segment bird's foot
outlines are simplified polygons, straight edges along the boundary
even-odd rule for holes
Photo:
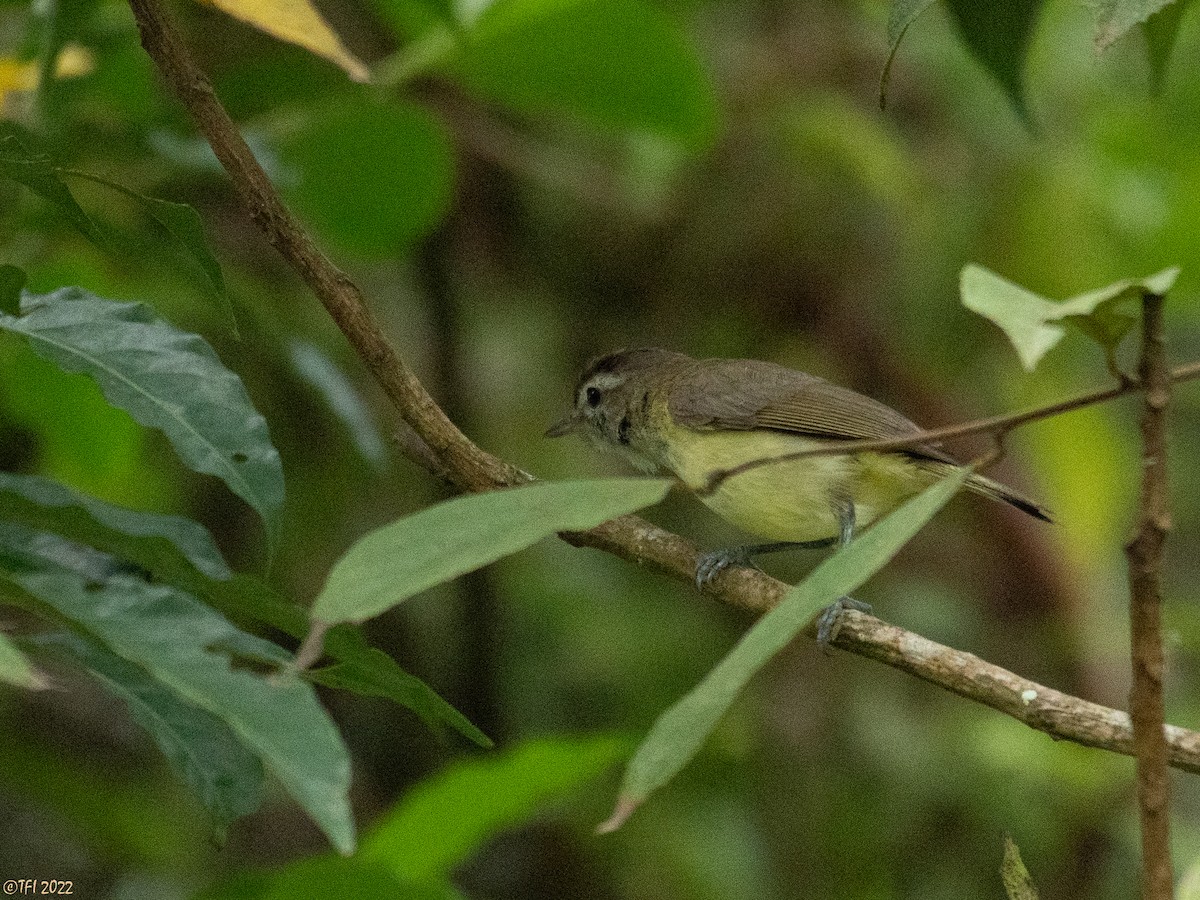
[[[836,638],[841,626],[841,618],[844,611],[850,609],[867,613],[872,612],[872,607],[867,603],[845,596],[840,598],[824,610],[818,620],[817,643],[827,651]]]
[[[745,547],[735,547],[705,553],[699,557],[696,568],[695,577],[697,588],[703,589],[723,570],[734,565],[747,566],[758,569],[751,559],[751,551],[755,548]]]

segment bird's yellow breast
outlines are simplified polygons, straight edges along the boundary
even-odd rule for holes
[[[869,453],[850,456],[821,456],[759,466],[725,480],[712,494],[702,493],[712,474],[752,461],[827,446],[830,442],[791,433],[767,430],[698,430],[661,422],[661,461],[714,511],[747,532],[774,541],[815,541],[839,535],[839,510],[848,498],[854,502],[857,527],[866,526],[936,480],[902,455]]]

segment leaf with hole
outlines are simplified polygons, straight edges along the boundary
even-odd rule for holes
[[[218,839],[222,841],[229,822],[256,811],[261,801],[264,773],[261,762],[220,718],[186,701],[146,670],[116,655],[94,640],[69,632],[59,632],[28,638],[27,645],[54,650],[83,666],[111,693],[125,701],[133,718],[147,731],[181,778],[198,796],[213,816]]]
[[[348,797],[350,778],[349,756],[340,735],[309,684],[281,669],[268,677],[256,674],[241,663],[288,659],[277,646],[237,630],[221,615],[171,586],[152,584],[118,572],[98,579],[59,565],[60,553],[48,553],[42,536],[14,525],[0,525],[0,578],[69,620],[117,656],[139,667],[188,702],[221,720],[258,756],[317,823],[340,852],[352,853],[355,839]]]
[[[269,436],[266,421],[254,407],[239,377],[226,368],[203,338],[174,328],[143,303],[116,303],[71,286],[45,295],[25,294],[20,318],[0,314],[0,328],[23,336],[38,354],[67,371],[88,374],[98,385],[110,404],[125,410],[140,424],[162,430],[184,463],[197,472],[218,476],[264,518],[272,549],[277,541],[284,494],[282,464]]]

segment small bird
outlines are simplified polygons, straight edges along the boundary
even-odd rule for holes
[[[758,465],[726,478],[710,489],[715,476],[747,463],[856,440],[889,440],[921,433],[917,425],[886,405],[812,375],[764,361],[736,359],[694,359],[683,354],[651,347],[616,351],[595,359],[576,380],[573,410],[545,433],[552,438],[579,431],[601,449],[617,452],[642,471],[673,474],[713,511],[746,531],[771,542],[710,551],[699,558],[695,582],[701,588],[729,565],[751,565],[755,555],[796,547],[819,548],[848,543],[857,529],[868,525],[962,465],[937,447],[925,444],[903,450],[808,457]],[[965,481],[968,490],[1009,504],[1038,519],[1051,521],[1046,510],[1003,484],[974,473]],[[865,609],[865,604],[843,597],[821,619],[818,637],[824,645],[831,640],[842,608]]]

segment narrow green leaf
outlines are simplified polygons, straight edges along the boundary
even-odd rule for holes
[[[101,248],[109,247],[109,241],[100,226],[86,214],[63,181],[49,156],[34,147],[34,138],[24,129],[9,121],[0,121],[0,176],[18,182],[56,206],[71,224]]]
[[[27,689],[40,689],[46,686],[44,679],[39,675],[11,639],[0,631],[0,681]]]
[[[35,27],[40,32],[38,100],[44,109],[53,89],[55,68],[58,57],[64,46],[78,35],[99,4],[99,0],[50,0],[31,5]]]
[[[129,510],[76,492],[57,482],[39,477],[0,472],[0,519],[55,533],[79,543],[89,545],[133,563],[163,580],[186,588],[195,583],[193,573],[199,573],[211,579],[224,580],[233,576],[208,531],[194,521],[181,517]]]
[[[1017,113],[1027,125],[1033,124],[1025,99],[1023,75],[1024,64],[1043,4],[1043,0],[1011,0],[995,3],[980,3],[975,0],[947,0],[964,42],[972,54],[1005,91]]]
[[[970,470],[963,468],[913,498],[817,567],[805,580],[791,589],[780,603],[757,621],[735,646],[692,691],[660,716],[628,765],[613,817],[600,828],[605,831],[616,830],[650,794],[671,780],[695,754],[742,689],[756,672],[798,635],[819,610],[856,589],[881,569],[950,499],[962,485]]]
[[[133,718],[146,729],[182,779],[199,797],[214,817],[218,837],[222,838],[229,823],[256,810],[261,802],[264,773],[260,761],[244,746],[235,733],[216,716],[184,700],[145,670],[115,655],[96,642],[68,631],[29,638],[28,644],[55,649],[84,666],[112,693],[126,702]]]
[[[462,43],[462,55],[451,67],[470,89],[520,111],[533,113],[564,112],[601,127],[646,132],[693,147],[702,147],[714,138],[719,115],[714,89],[697,52],[678,23],[656,5],[638,0],[500,0],[487,6]]]
[[[0,313],[14,316],[19,315],[21,293],[27,279],[26,273],[16,266],[5,264],[0,266]]]
[[[1032,371],[1040,360],[1063,336],[1066,324],[1074,326],[1098,343],[1109,357],[1136,322],[1136,317],[1120,310],[1120,305],[1131,300],[1138,300],[1146,293],[1166,295],[1180,272],[1175,266],[1139,280],[1126,279],[1060,302],[1054,302],[1031,292],[980,266],[972,264],[963,268],[960,281],[963,306],[993,321],[1005,332],[1027,370]]]
[[[908,29],[922,13],[932,5],[935,0],[892,0],[887,27],[887,35],[889,49],[880,78],[879,97],[880,109],[885,108],[891,70],[901,42]]]
[[[236,318],[228,295],[220,266],[210,249],[204,231],[203,222],[196,210],[189,205],[150,197],[101,176],[77,170],[62,169],[60,174],[83,179],[99,184],[135,200],[163,230],[174,244],[197,264],[204,276],[209,295],[214,298],[219,310],[226,318],[235,334],[237,330]]]
[[[219,614],[173,588],[118,574],[96,581],[56,565],[41,550],[39,536],[14,526],[0,526],[5,559],[23,564],[0,567],[0,582],[6,581],[78,624],[115,654],[140,667],[184,699],[225,722],[245,745],[252,749],[321,828],[340,852],[353,852],[354,829],[347,795],[350,781],[349,757],[338,731],[316,699],[312,686],[280,670],[267,678],[230,665],[236,656],[278,660],[283,655],[277,647],[238,630]]]
[[[364,646],[360,652],[345,653],[346,660],[308,673],[309,679],[324,686],[352,691],[360,695],[381,697],[392,700],[413,711],[431,729],[441,725],[449,725],[481,747],[491,747],[494,743],[460,712],[429,687],[425,682],[401,669],[392,658],[378,649]],[[332,641],[327,638],[326,645],[333,653]]]
[[[426,589],[493,562],[560,531],[583,530],[660,501],[671,486],[666,479],[607,479],[590,481],[540,482],[520,487],[455,498],[384,526],[359,540],[333,567],[325,586],[313,605],[312,618],[329,623],[348,621],[361,622]]]
[[[1177,0],[1097,0],[1092,5],[1096,14],[1094,41],[1098,50],[1105,50],[1122,37],[1134,26],[1147,21],[1153,15]]]
[[[627,747],[626,741],[609,736],[571,737],[553,735],[527,741],[502,752],[461,761],[418,784],[363,837],[361,859],[385,865],[397,878],[418,883],[443,880],[496,833],[527,821],[548,803],[568,795],[615,764]]]
[[[1146,41],[1147,57],[1150,68],[1152,93],[1157,94],[1161,93],[1165,80],[1169,60],[1175,45],[1184,12],[1191,0],[1176,0],[1164,6],[1140,24]]]
[[[1008,900],[1038,900],[1038,894],[1031,877],[1023,862],[1018,847],[1007,833],[1004,837],[1004,855],[1000,871],[1003,883]]]
[[[339,367],[317,347],[306,342],[294,341],[289,348],[293,366],[301,377],[316,389],[345,427],[359,453],[378,470],[387,465],[387,450],[375,420],[357,388]]]
[[[273,549],[276,542],[283,499],[283,475],[279,456],[269,437],[266,421],[255,409],[239,377],[224,367],[209,345],[199,336],[178,330],[142,303],[119,303],[101,298],[77,288],[64,288],[47,295],[25,295],[22,317],[0,315],[0,328],[25,336],[35,351],[67,371],[85,373],[95,380],[110,403],[127,411],[139,423],[162,430],[184,462],[194,470],[219,477],[263,517]]]

